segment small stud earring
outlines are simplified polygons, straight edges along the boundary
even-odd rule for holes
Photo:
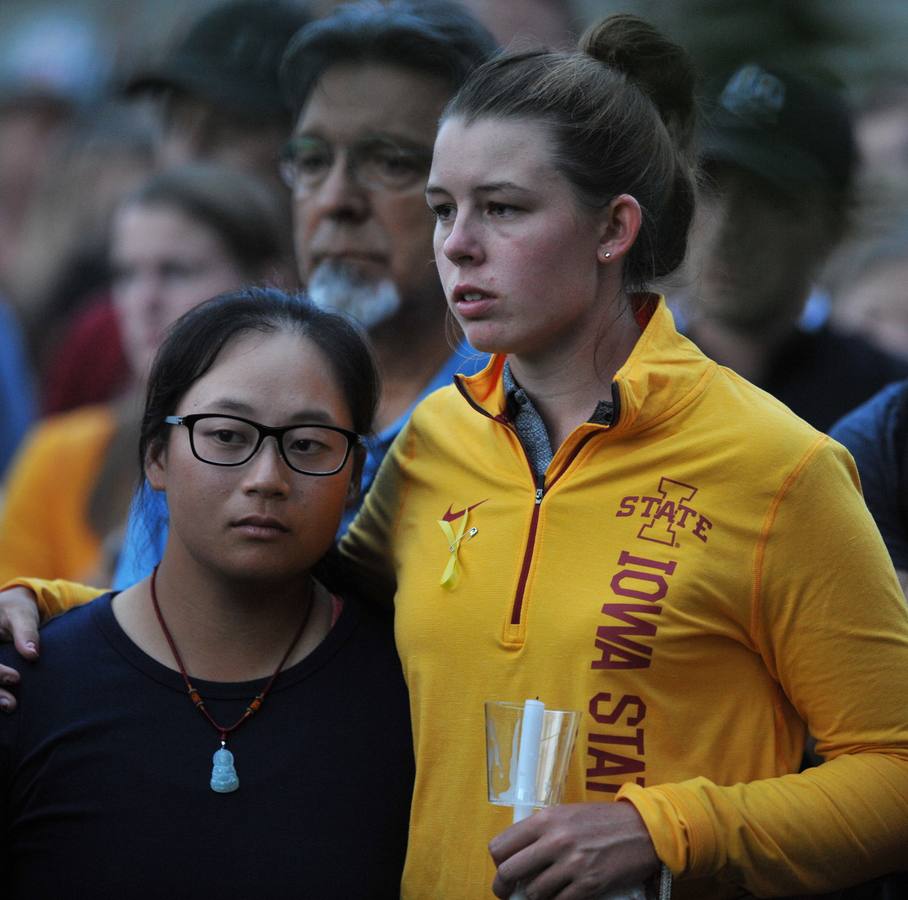
[[[603,259],[607,259],[611,257],[611,252],[607,250],[606,250],[603,255]]]

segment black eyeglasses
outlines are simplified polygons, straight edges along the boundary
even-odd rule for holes
[[[398,191],[423,184],[428,174],[432,156],[431,149],[414,145],[404,147],[384,137],[374,137],[355,142],[344,148],[338,147],[319,137],[298,135],[291,139],[282,152],[280,170],[286,185],[298,193],[306,193],[318,187],[326,178],[334,165],[336,155],[343,149],[346,154],[346,165],[351,177],[364,187],[383,190]]]
[[[190,445],[194,456],[202,462],[219,466],[239,466],[249,461],[256,453],[266,437],[273,435],[283,460],[293,471],[312,476],[327,476],[339,472],[345,465],[352,447],[362,444],[362,437],[354,432],[330,425],[302,424],[279,427],[271,427],[241,417],[215,414],[194,414],[185,416],[166,416],[164,423],[185,426],[189,431]]]

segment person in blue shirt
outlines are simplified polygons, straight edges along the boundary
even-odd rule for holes
[[[908,591],[908,379],[889,385],[841,419],[830,430],[830,436],[844,445],[852,453],[859,473],[865,501],[881,533],[904,591]]]
[[[31,424],[36,414],[36,403],[33,376],[26,352],[22,334],[12,310],[0,296],[0,480],[9,465],[22,438]]]

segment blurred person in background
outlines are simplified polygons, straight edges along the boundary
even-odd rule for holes
[[[855,131],[860,154],[860,177],[863,185],[874,193],[879,201],[884,204],[891,201],[891,193],[903,191],[908,177],[908,76],[902,75],[879,80],[864,94],[855,114]]]
[[[51,8],[35,12],[28,10],[0,35],[0,480],[37,411],[32,363],[21,325],[21,309],[12,295],[11,271],[20,251],[26,219],[33,195],[56,144],[62,139],[78,110],[93,99],[100,90],[107,74],[107,66],[100,50],[102,39],[96,27],[76,12]]]
[[[110,303],[107,282],[108,246],[112,214],[125,195],[136,188],[155,169],[154,133],[148,118],[122,102],[111,100],[81,113],[51,155],[32,199],[13,273],[13,295],[20,309],[39,382],[41,410],[45,413],[60,412],[83,404],[103,402],[115,396],[130,378]]]
[[[289,41],[312,17],[302,2],[251,0],[230,0],[203,13],[159,61],[137,70],[126,82],[125,94],[134,99],[151,98],[156,104],[161,126],[160,161],[165,167],[203,158],[253,173],[279,187],[279,155],[292,125],[291,112],[285,104],[279,81],[279,64]]]
[[[845,445],[852,454],[859,473],[864,498],[885,542],[903,590],[908,594],[908,380],[890,384],[869,400],[834,424],[830,431],[831,437]]]
[[[844,103],[832,89],[800,75],[749,64],[737,70],[726,83],[706,118],[702,151],[705,174],[702,200],[694,228],[688,268],[690,299],[685,311],[688,333],[707,354],[768,391],[817,428],[826,431],[839,417],[894,379],[908,376],[908,363],[879,350],[861,337],[841,334],[825,320],[825,311],[813,322],[802,319],[819,270],[846,231],[851,205],[856,153],[851,119]]]
[[[132,376],[128,390],[115,403],[89,406],[43,420],[25,440],[10,471],[0,527],[0,579],[25,571],[39,572],[49,578],[68,577],[104,584],[110,581],[134,485],[133,449],[136,439],[138,400],[154,353],[169,325],[182,313],[211,296],[252,282],[282,282],[290,276],[288,267],[282,264],[281,217],[270,191],[251,176],[213,165],[195,164],[156,174],[116,208],[111,231],[112,297]]]
[[[130,378],[129,365],[123,352],[109,295],[102,287],[110,209],[135,182],[117,188],[119,149],[102,141],[136,142],[138,129],[142,129],[143,178],[151,165],[167,167],[192,160],[211,160],[254,175],[267,182],[282,206],[283,232],[289,238],[290,216],[287,192],[278,179],[279,152],[292,123],[279,88],[279,64],[288,40],[311,17],[301,4],[237,0],[206,11],[159,61],[136,70],[126,81],[122,91],[131,102],[128,109],[105,106],[87,111],[73,144],[53,162],[42,183],[19,264],[16,281],[40,374],[43,411],[53,413],[112,399]],[[86,368],[82,362],[101,348],[106,365]]]
[[[578,18],[575,3],[568,0],[461,0],[462,4],[476,16],[491,32],[502,48],[513,50],[539,46],[554,49],[569,49],[576,40],[575,32]]]
[[[908,203],[903,203],[894,222],[881,221],[880,211],[876,211],[873,222],[867,222],[850,242],[843,247],[828,274],[831,298],[831,319],[834,326],[844,333],[858,334],[892,356],[908,357]],[[907,200],[904,189],[897,196]]]
[[[14,310],[0,295],[0,505],[2,505],[2,487],[4,475],[22,438],[27,431],[35,415],[35,402],[33,376],[22,333]]]
[[[283,154],[282,173],[293,195],[293,233],[297,268],[311,298],[320,307],[350,315],[367,330],[384,386],[361,478],[363,493],[370,487],[381,460],[420,399],[451,381],[455,372],[475,372],[488,359],[461,342],[460,333],[446,334],[446,305],[431,252],[432,221],[425,211],[424,191],[436,125],[443,106],[472,69],[495,51],[495,41],[479,22],[459,6],[437,0],[392,0],[388,5],[368,0],[338,7],[332,14],[303,28],[290,45],[282,68],[285,92],[297,114],[296,126]],[[167,509],[163,495],[147,490],[131,521],[114,586],[125,587],[145,577],[161,557],[166,535]],[[358,493],[343,516],[342,529],[352,520],[362,497]]]
[[[895,356],[908,356],[908,206],[892,202],[906,194],[892,190],[890,181],[885,207],[874,206],[856,240],[848,244],[829,272],[833,300],[832,313],[834,323],[845,332],[855,332]],[[904,591],[908,594],[908,379],[887,386],[834,424],[829,434],[849,449],[859,471],[864,499],[882,535]],[[892,174],[898,170],[884,164],[867,172],[869,185],[879,185],[887,170]],[[890,210],[890,219],[880,223],[881,211]],[[908,875],[904,886],[908,896]],[[880,130],[888,131],[881,122]]]
[[[17,253],[31,198],[57,142],[77,115],[102,94],[110,73],[111,52],[97,26],[79,12],[51,7],[35,11],[27,10],[0,34],[0,291],[10,289],[9,274]]]

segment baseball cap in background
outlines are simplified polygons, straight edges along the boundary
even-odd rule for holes
[[[857,152],[851,115],[843,98],[833,89],[818,81],[780,69],[748,64],[736,70],[704,111],[704,126],[701,138],[701,160],[732,164],[759,176],[785,191],[794,192],[808,185],[815,185],[835,191],[846,191],[851,184],[857,160]]]
[[[114,48],[95,21],[81,13],[60,8],[50,8],[26,13],[11,25],[0,32],[0,106],[25,100],[43,98],[74,106],[90,104],[102,95],[110,77]]]
[[[279,85],[279,67],[285,48],[295,33],[313,18],[301,4],[274,0],[234,0],[215,7],[195,22],[181,42],[171,49],[159,63],[133,75],[126,84],[125,91],[130,97],[144,92],[174,90],[184,92],[216,105],[222,109],[253,120],[266,120],[289,116]]]

